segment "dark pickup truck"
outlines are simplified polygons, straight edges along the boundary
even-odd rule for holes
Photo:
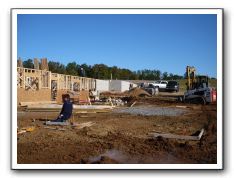
[[[166,91],[174,91],[178,92],[179,90],[179,83],[176,81],[169,81],[166,87]]]

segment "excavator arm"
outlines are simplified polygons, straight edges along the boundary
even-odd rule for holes
[[[195,67],[193,67],[187,66],[186,69],[186,73],[187,77],[186,75],[187,81],[187,85],[186,83],[187,87],[187,90],[190,90],[194,88],[194,84],[196,83],[196,71]]]

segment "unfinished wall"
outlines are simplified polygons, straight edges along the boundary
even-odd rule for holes
[[[34,58],[34,69],[39,70],[40,68],[39,62],[37,58]]]
[[[32,90],[26,90],[22,88],[17,88],[17,104],[19,105],[20,102],[26,102],[43,101],[51,101],[51,90],[49,89]]]
[[[62,95],[67,94],[67,90],[57,90],[56,102],[60,104],[64,102],[63,101]]]
[[[45,70],[48,71],[49,69],[47,58],[42,58],[41,61],[41,70]]]
[[[23,63],[21,59],[19,58],[17,61],[17,67],[23,67]]]
[[[62,103],[62,98],[63,94],[69,94],[73,101],[79,100],[79,93],[77,92],[84,90],[89,91],[95,91],[96,84],[96,80],[92,78],[81,77],[77,76],[68,75],[53,73],[47,70],[48,66],[47,59],[42,59],[42,70],[38,70],[39,64],[38,60],[35,57],[34,62],[36,69],[17,67],[17,87],[18,91],[17,95],[18,103],[21,102],[47,101],[55,100],[59,103]]]

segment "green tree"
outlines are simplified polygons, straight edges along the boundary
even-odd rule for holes
[[[129,80],[131,75],[132,75],[132,72],[128,69],[121,69],[120,72],[120,79],[125,80]]]
[[[155,72],[156,76],[155,80],[156,78],[156,80],[160,80],[161,76],[161,71],[160,70],[156,70]]]
[[[173,74],[173,79],[176,80],[184,79],[183,78],[183,76],[175,74],[174,76]]]
[[[182,79],[185,77],[180,75],[175,75],[172,73],[165,72],[163,73],[159,70],[156,69],[152,70],[146,69],[134,71],[124,68],[120,68],[116,66],[114,66],[110,67],[104,64],[95,64],[92,66],[85,63],[80,65],[75,62],[76,61],[67,64],[65,67],[65,65],[58,62],[51,61],[50,60],[48,64],[49,66],[49,70],[54,73],[66,74],[71,75],[76,75],[80,76],[84,75],[86,77],[101,79],[111,79],[112,75],[112,79],[127,80],[158,80],[162,79],[167,80],[177,80]],[[32,59],[29,59],[23,62],[23,66],[26,68],[34,68],[33,61]]]
[[[77,62],[70,62],[72,63],[68,63],[66,67],[66,74],[71,75],[73,75],[78,76],[79,74],[78,75],[79,66],[75,63]]]
[[[168,78],[168,73],[166,72],[165,71],[162,75],[162,79],[165,80],[169,79]]]
[[[66,69],[65,65],[59,63],[59,62],[50,61],[48,62],[49,70],[53,73],[65,74],[66,73]]]
[[[81,67],[83,69],[86,77],[94,78],[93,77],[92,70],[92,66],[91,65],[87,65],[85,62],[83,65],[82,63],[79,67],[79,73],[81,76]]]
[[[133,73],[132,71],[129,77],[130,80],[138,80],[137,72],[133,71]]]
[[[171,72],[167,78],[167,80],[174,80],[174,76]]]
[[[110,79],[111,71],[109,71],[109,69],[107,65],[103,64],[95,64],[92,68],[92,70],[94,78],[101,79]]]
[[[109,73],[108,66],[104,64],[100,64],[98,65],[99,71],[99,78],[102,79],[110,79],[110,74]]]
[[[26,68],[32,68],[33,70],[34,66],[33,61],[32,59],[27,59],[29,60],[23,61],[23,67]]]
[[[114,67],[111,67],[111,71],[110,71],[112,75],[112,79],[119,79],[120,77],[120,72],[119,74],[120,69],[116,66],[112,66]]]

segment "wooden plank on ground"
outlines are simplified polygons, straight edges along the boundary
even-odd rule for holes
[[[187,106],[176,105],[177,108],[187,108]]]
[[[151,133],[149,134],[156,138],[159,137],[167,138],[172,139],[177,139],[186,140],[199,141],[201,138],[204,132],[204,129],[202,129],[199,134],[198,136],[191,136],[179,135],[167,133]]]
[[[44,127],[44,129],[57,130],[57,128],[53,127]]]
[[[54,106],[56,107],[46,107],[44,106],[40,108],[41,107],[34,107],[32,104],[32,106],[24,108],[24,111],[31,112],[59,112],[61,110],[62,106],[60,107]],[[107,113],[112,111],[112,109],[104,108],[97,109],[93,108],[92,109],[82,108],[81,109],[73,108],[73,113],[80,114],[80,113],[85,114],[85,113],[89,114],[96,113]]]
[[[50,127],[44,127],[45,129],[54,130],[65,131],[67,129],[62,128]]]
[[[24,130],[19,130],[21,131],[17,131],[17,135],[20,134],[26,133],[28,131]]]
[[[111,110],[97,110],[96,113],[107,113],[111,112]]]
[[[132,103],[130,107],[133,107],[136,103],[138,101],[136,101]]]
[[[96,123],[93,122],[88,122],[84,123],[73,123],[73,127],[75,127],[77,129],[81,129],[85,127],[90,127]]]
[[[96,111],[77,111],[74,113],[79,114],[84,114],[97,113]]]
[[[26,110],[24,111],[31,112],[59,112],[61,110]]]
[[[83,115],[79,116],[79,118],[86,118],[90,117],[86,115]]]
[[[79,114],[86,114],[99,113],[107,113],[112,111],[109,109],[99,109],[97,110],[76,110],[76,112],[74,113]]]
[[[56,101],[35,101],[33,102],[21,102],[19,103],[21,107],[22,106],[32,105],[45,104],[56,104]]]
[[[67,126],[71,124],[68,122],[56,122],[48,121],[47,120],[46,125],[54,125]]]

